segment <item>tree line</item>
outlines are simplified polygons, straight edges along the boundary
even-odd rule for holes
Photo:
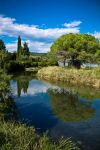
[[[5,44],[3,40],[0,40],[0,67],[1,69],[6,67],[7,68],[13,68],[12,70],[16,68],[16,64],[18,69],[18,65],[21,70],[20,66],[23,65],[22,67],[38,67],[38,66],[42,67],[47,66],[58,65],[58,61],[64,62],[63,63],[65,67],[65,65],[66,61],[68,64],[68,66],[73,66],[79,68],[80,68],[82,63],[95,63],[100,64],[100,41],[93,36],[88,34],[77,34],[69,33],[71,34],[67,34],[63,35],[56,40],[52,45],[50,49],[50,52],[43,56],[40,56],[36,57],[31,55],[27,42],[26,41],[23,45],[20,36],[18,36],[17,44],[17,48],[16,52],[11,53],[6,50],[6,48]]]
[[[8,70],[9,73],[11,70],[16,70],[17,67],[18,71],[21,70],[25,69],[24,68],[24,67],[21,63],[21,61],[25,61],[25,62],[29,60],[30,52],[28,46],[29,45],[25,42],[22,46],[21,37],[19,36],[18,35],[17,48],[16,52],[11,53],[9,52],[8,51],[6,48],[4,41],[1,39],[0,40],[0,68],[6,70]]]

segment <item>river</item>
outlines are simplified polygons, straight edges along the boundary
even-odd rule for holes
[[[65,83],[57,83],[49,82],[38,79],[35,77],[25,73],[23,74],[14,76],[10,83],[16,104],[18,113],[19,120],[30,125],[35,127],[37,131],[37,132],[42,133],[46,131],[48,131],[48,133],[53,140],[56,140],[63,136],[66,137],[71,137],[73,141],[75,141],[81,149],[86,150],[100,150],[100,94],[99,90],[97,90],[87,87],[74,87],[70,85],[66,85]]]

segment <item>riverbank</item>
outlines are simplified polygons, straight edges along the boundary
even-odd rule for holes
[[[3,121],[2,123],[0,120],[0,150],[32,150],[54,150],[79,150],[79,149],[70,139],[66,139],[62,138],[56,143],[51,141],[51,140],[47,135],[46,133],[40,136],[40,135],[36,133],[35,129],[24,124],[13,122],[7,122]]]
[[[38,67],[30,67],[25,69],[26,72],[30,72],[37,73],[40,68]]]
[[[82,86],[82,85],[86,86],[90,86],[96,88],[100,88],[100,69],[99,67],[94,69],[77,69],[71,68],[73,69],[60,67],[54,66],[56,67],[45,67],[39,70],[37,74],[39,78],[46,79],[44,80],[60,81],[68,83],[73,85],[77,85]]]

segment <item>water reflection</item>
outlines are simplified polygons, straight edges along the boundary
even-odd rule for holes
[[[17,82],[17,92],[19,97],[21,94],[22,89],[24,93],[27,93],[27,91],[29,84],[29,80],[25,79],[27,78],[23,79],[19,79],[18,77]]]
[[[56,82],[50,81],[51,84],[52,82],[52,84],[57,86],[61,88],[63,88],[78,94],[79,95],[83,98],[87,100],[91,100],[100,99],[100,89],[96,89],[91,87],[86,86],[82,86],[74,85],[63,83],[59,81],[58,83],[58,81]]]
[[[12,119],[17,119],[17,116],[16,105],[12,96],[12,94],[9,87],[10,86],[8,81],[1,81],[0,86],[0,120],[7,119],[7,120]]]
[[[48,90],[48,93],[50,97],[52,108],[55,115],[60,119],[64,121],[71,122],[81,121],[86,120],[92,117],[95,113],[95,109],[91,107],[92,103],[87,101],[84,101],[80,100],[78,95],[76,94],[78,93],[74,93],[71,91],[69,91],[63,88],[63,89],[60,88],[56,89],[52,89],[52,88]]]
[[[17,95],[20,97],[23,91],[24,94],[28,92],[27,91],[29,86],[29,80],[30,82],[33,78],[31,74],[29,75],[28,73],[24,72],[24,73],[16,75],[13,77],[13,80],[17,82]]]
[[[39,80],[35,78],[30,75],[22,75],[18,76],[15,76],[11,82],[11,86],[13,90],[13,93],[15,97],[15,101],[17,106],[21,122],[24,119],[25,122],[30,121],[30,124],[34,126],[36,129],[39,128],[39,131],[43,132],[44,131],[49,130],[49,133],[54,140],[55,140],[62,136],[68,137],[72,137],[73,139],[74,140],[79,141],[81,144],[82,149],[87,150],[100,150],[100,99],[100,95],[99,90],[83,87],[74,87],[60,83],[47,83],[49,82]],[[92,101],[90,100],[93,99]]]
[[[78,93],[79,93],[79,91],[77,92],[74,90],[70,88],[62,87],[48,83],[37,80],[36,79],[32,80],[34,78],[31,76],[26,75],[28,74],[21,74],[21,75],[14,77],[14,81],[16,81],[16,88],[14,92],[15,93],[19,96],[17,97],[24,96],[23,99],[27,99],[28,98],[29,103],[26,103],[24,102],[23,108],[27,107],[28,109],[29,105],[31,108],[33,106],[34,100],[38,99],[38,103],[39,101],[41,96],[43,96],[43,93],[48,93],[48,94],[50,101],[51,106],[48,107],[51,107],[54,114],[57,118],[63,121],[68,122],[77,122],[89,119],[90,118],[95,114],[95,110],[92,106],[92,102],[84,99],[81,99]],[[29,101],[29,98],[32,99],[30,98],[34,99],[33,101]],[[45,105],[45,104],[43,101],[42,103]],[[12,88],[14,89],[13,86]],[[86,95],[86,90],[85,93]],[[24,95],[27,94],[26,96]],[[35,96],[38,95],[37,97]],[[88,94],[89,96],[89,93]],[[32,113],[33,115],[33,112]]]

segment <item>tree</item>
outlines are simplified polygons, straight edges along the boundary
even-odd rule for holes
[[[29,51],[28,44],[26,42],[22,45],[24,46],[23,49],[23,55],[25,55],[29,56]]]
[[[94,36],[87,34],[75,34],[69,33],[71,34],[67,34],[63,35],[55,41],[51,47],[50,54],[53,55],[57,56],[57,52],[58,53],[62,51],[64,51],[68,53],[71,58],[71,62],[73,66],[80,68],[81,63],[84,62],[89,62],[87,61],[91,62],[95,60],[94,57],[95,57],[95,53],[98,51],[96,50],[100,51],[100,44],[99,40],[97,40]],[[65,60],[65,57],[64,58]]]
[[[6,47],[3,41],[4,40],[0,40],[0,52],[1,50],[6,51]]]
[[[21,40],[20,36],[18,36],[17,49],[17,56],[19,57],[20,56],[20,52],[22,47],[21,46]]]
[[[16,118],[15,114],[16,116],[16,108],[15,103],[13,99],[11,90],[10,85],[10,81],[9,83],[10,76],[9,76],[6,74],[1,72],[0,75],[0,120],[4,119],[3,120],[6,118],[7,120],[8,118],[11,119],[9,118],[14,119]]]
[[[7,53],[5,44],[4,44],[3,40],[0,40],[0,68],[3,68],[7,57]]]
[[[65,68],[65,64],[68,63],[68,65],[69,65],[71,58],[68,52],[64,51],[61,51],[57,53],[57,57],[59,61],[63,63],[63,64]]]
[[[29,51],[28,44],[25,42],[22,47],[21,43],[21,39],[19,35],[18,39],[17,46],[17,58],[21,60],[24,60],[29,57],[30,52]]]

